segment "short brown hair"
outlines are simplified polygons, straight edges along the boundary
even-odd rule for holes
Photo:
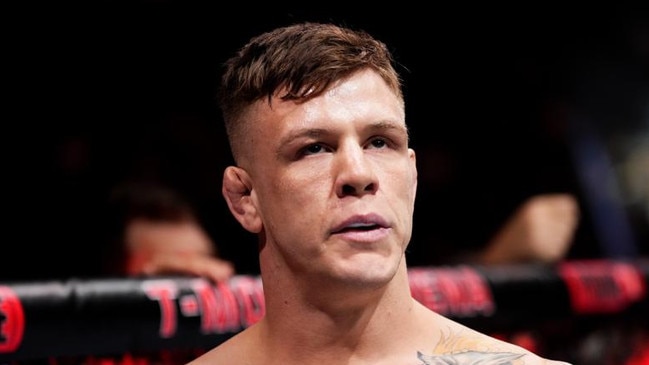
[[[401,80],[393,65],[394,59],[387,46],[364,31],[352,29],[331,24],[305,22],[275,29],[257,36],[253,38],[225,63],[218,96],[219,105],[222,111],[228,137],[235,161],[240,154],[242,135],[246,129],[242,118],[247,107],[263,98],[271,99],[279,90],[286,91],[280,98],[302,102],[318,96],[334,82],[344,78],[362,69],[369,68],[377,72],[403,104]]]

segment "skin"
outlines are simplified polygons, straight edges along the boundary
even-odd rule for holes
[[[192,220],[168,221],[141,219],[136,219],[128,223],[125,232],[126,247],[127,251],[125,272],[128,276],[147,275],[151,276],[167,274],[184,273],[202,276],[216,282],[228,280],[234,273],[234,268],[232,264],[217,257],[214,244],[208,235],[197,222]]]
[[[563,259],[570,248],[579,220],[579,208],[576,198],[569,194],[542,194],[532,197],[522,204],[488,245],[479,259],[480,263],[497,265],[502,264],[525,262],[553,263]]]
[[[266,315],[258,322],[195,360],[191,364],[387,364],[447,364],[448,359],[460,361],[485,355],[507,360],[495,360],[489,364],[562,364],[545,360],[518,347],[481,334],[430,311],[411,298],[404,252],[410,239],[417,178],[415,152],[409,148],[403,105],[377,74],[369,70],[362,70],[333,85],[322,95],[300,104],[275,98],[256,102],[247,115],[252,124],[248,132],[248,149],[238,167],[228,167],[224,173],[223,193],[233,214],[244,227],[260,236],[260,265],[266,303]],[[361,229],[352,225],[359,222],[371,224]]]

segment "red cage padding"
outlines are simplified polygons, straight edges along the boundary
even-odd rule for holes
[[[0,283],[0,362],[41,359],[57,357],[103,356],[152,351],[200,351],[214,346],[259,320],[264,314],[263,290],[260,277],[236,276],[226,283],[215,284],[202,278],[174,277],[124,278],[36,282]],[[647,283],[649,276],[649,260],[622,261],[590,260],[566,262],[556,265],[460,266],[411,268],[409,272],[411,291],[416,299],[431,309],[482,331],[493,333],[529,328],[544,323],[578,317],[624,315],[644,317],[648,311]]]

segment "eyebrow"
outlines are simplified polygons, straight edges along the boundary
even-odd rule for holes
[[[300,138],[317,138],[321,136],[325,135],[329,133],[326,129],[320,128],[302,128],[293,131],[286,136],[280,140],[280,146],[282,146],[290,143],[294,140]]]
[[[379,121],[379,122],[372,124],[372,129],[375,130],[398,130],[404,132],[407,136],[409,133],[409,131],[405,123],[397,123],[389,121]]]
[[[284,146],[299,138],[308,138],[317,139],[325,135],[333,133],[331,131],[323,128],[301,128],[293,131],[280,140],[280,141],[277,153]],[[405,132],[406,135],[409,139],[409,131],[405,124],[398,123],[386,120],[382,120],[370,124],[364,127],[364,130],[368,130],[374,132],[394,130]]]
[[[274,153],[280,154],[282,149],[285,146],[300,138],[320,139],[322,137],[333,133],[331,130],[323,128],[301,128],[293,131],[287,135],[280,139],[277,149]],[[394,130],[405,133],[408,140],[410,137],[408,127],[403,124],[392,121],[383,120],[385,121],[378,121],[365,126],[363,130],[374,132],[373,133]]]
[[[286,146],[292,143],[296,140],[302,138],[318,139],[323,136],[330,132],[326,130],[321,128],[301,128],[296,130],[292,131],[287,135],[280,139],[279,143],[276,149],[275,154],[279,156],[282,152],[282,149]]]

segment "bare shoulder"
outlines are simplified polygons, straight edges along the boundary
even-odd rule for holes
[[[565,362],[547,359],[543,358],[532,352],[519,346],[509,343],[481,334],[476,334],[469,332],[460,332],[462,333],[452,334],[428,351],[418,351],[417,356],[423,365],[444,364],[483,364],[487,365],[491,364],[532,365],[571,365]]]
[[[474,330],[447,318],[442,317],[435,320],[441,333],[440,337],[429,348],[420,350],[417,355],[423,365],[434,364],[486,364],[539,365],[571,365],[566,362],[546,359],[520,346],[504,341]]]

